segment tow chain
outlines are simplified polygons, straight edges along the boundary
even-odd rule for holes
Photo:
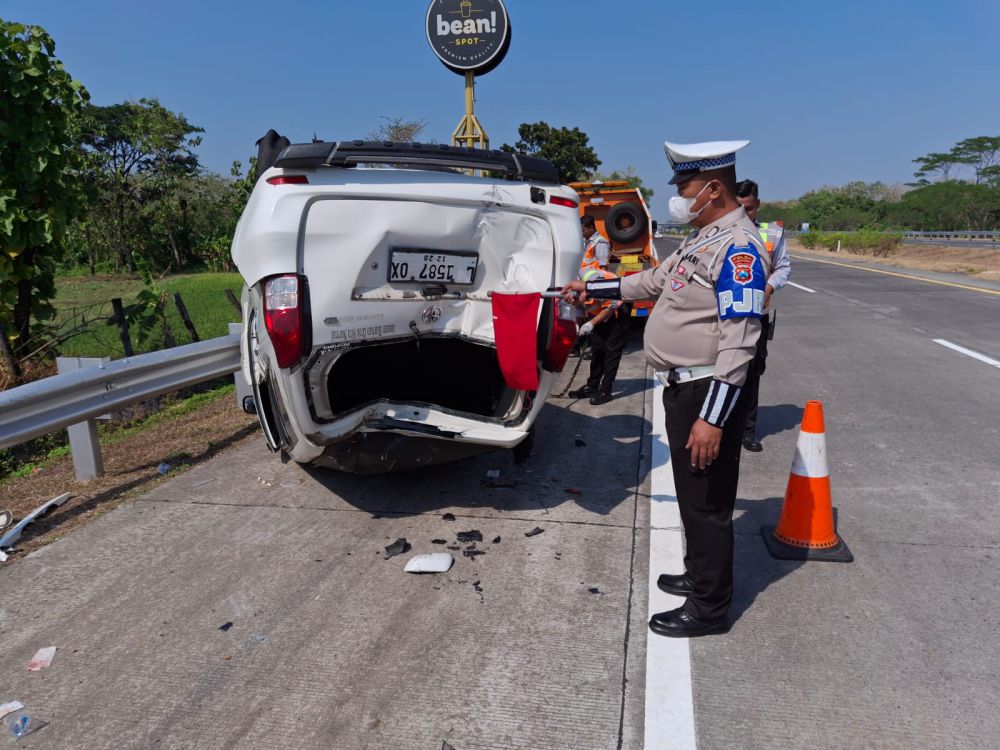
[[[562,398],[569,392],[584,360],[585,351],[589,351],[590,347],[589,336],[581,341],[578,360],[569,381],[564,389],[559,393],[554,395],[554,398]]]

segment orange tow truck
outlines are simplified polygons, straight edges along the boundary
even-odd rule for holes
[[[608,270],[621,277],[644,271],[659,265],[653,241],[656,225],[638,188],[630,187],[626,180],[599,182],[579,182],[569,184],[580,196],[579,212],[581,217],[588,215],[593,217],[598,231],[609,240],[611,247],[611,257]],[[637,318],[647,318],[655,303],[651,301],[632,302],[631,316]]]

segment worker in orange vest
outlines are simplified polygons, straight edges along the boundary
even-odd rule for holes
[[[590,269],[606,270],[610,259],[611,249],[610,242],[597,231],[594,218],[589,215],[581,217],[581,224],[585,245],[584,255],[581,264],[581,274]]]
[[[591,343],[591,358],[590,373],[587,383],[582,387],[569,392],[569,398],[589,398],[590,405],[602,405],[612,400],[612,390],[628,335],[629,316],[627,307],[619,300],[604,300],[592,299],[585,305],[585,321],[579,332],[581,337],[589,336]],[[617,279],[614,273],[596,268],[581,268],[579,276],[583,282],[604,279]]]

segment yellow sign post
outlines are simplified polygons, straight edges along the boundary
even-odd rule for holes
[[[469,148],[476,148],[489,149],[489,138],[475,114],[475,73],[471,71],[465,71],[465,114],[452,134],[452,144],[456,146],[463,146]]]

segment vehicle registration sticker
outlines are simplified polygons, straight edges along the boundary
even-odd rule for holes
[[[388,279],[389,282],[443,283],[461,285],[469,285],[474,283],[478,262],[478,252],[453,251],[443,252],[415,249],[392,249]]]

